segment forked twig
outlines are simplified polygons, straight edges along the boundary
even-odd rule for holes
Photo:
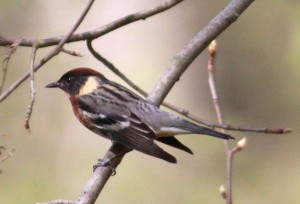
[[[2,92],[2,90],[5,82],[8,66],[10,60],[12,55],[16,52],[17,49],[21,42],[21,39],[16,39],[13,44],[9,46],[7,50],[6,57],[4,59],[2,63],[3,63],[3,69],[2,67],[3,73],[2,79],[0,86],[0,95]]]
[[[214,62],[217,49],[216,41],[214,39],[210,44],[208,48],[208,81],[212,98],[213,103],[217,117],[218,121],[221,125],[224,124],[224,120],[219,101],[216,87],[215,82],[215,73]],[[226,199],[226,203],[228,204],[232,204],[232,167],[234,154],[239,151],[243,149],[246,143],[246,138],[243,139],[239,141],[237,146],[233,148],[231,148],[228,140],[224,140],[225,147],[226,151],[227,160],[226,165],[227,163],[227,188],[226,188],[222,185],[220,188],[220,192],[223,198]],[[226,133],[225,130],[222,130],[223,133]]]

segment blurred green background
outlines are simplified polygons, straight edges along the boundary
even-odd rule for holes
[[[300,198],[299,130],[299,92],[300,76],[299,67],[300,45],[300,2],[295,0],[279,1],[266,0],[254,2],[241,17],[218,38],[218,52],[216,61],[217,77],[217,86],[226,123],[257,127],[290,127],[294,129],[294,133],[286,135],[272,135],[249,133],[229,132],[238,139],[232,142],[233,146],[243,136],[248,138],[247,148],[234,158],[233,185],[233,203],[253,204],[278,203],[298,203]],[[44,89],[45,85],[56,80],[64,73],[72,68],[82,66],[95,68],[111,79],[125,84],[89,54],[83,41],[64,46],[69,49],[82,52],[86,55],[80,59],[62,53],[45,65],[36,75],[36,100],[31,121],[31,135],[24,128],[24,119],[29,99],[29,81],[25,83],[0,104],[0,145],[16,150],[12,158],[0,164],[0,204],[28,204],[62,198],[71,200],[77,198],[92,172],[92,165],[105,154],[111,143],[89,131],[80,124],[74,116],[67,98],[62,91]],[[129,153],[117,170],[117,175],[111,178],[96,203],[225,203],[217,191],[220,185],[225,184],[226,176],[225,153],[223,141],[203,136],[190,135],[177,137],[194,151],[195,156],[161,145],[169,152],[178,158],[178,164],[174,165],[136,152]],[[172,9],[148,19],[131,24],[108,34],[94,41],[95,48],[117,66],[131,79],[144,89],[150,91],[165,69],[173,56],[213,17],[226,5],[228,1],[208,1],[190,0],[181,3]],[[0,19],[1,35],[13,38],[46,38],[66,34],[74,23],[86,5],[86,1],[75,0],[57,1],[17,1],[1,0],[0,5]],[[207,52],[205,51],[192,64],[172,90],[166,100],[181,107],[186,108],[199,117],[215,121],[216,119],[207,82]],[[162,1],[152,0],[129,0],[125,1],[103,0],[95,3],[78,31],[88,31],[131,13],[155,6]],[[6,88],[29,68],[30,48],[22,48],[18,49],[11,59],[6,84]],[[52,47],[38,50],[37,60],[44,56]],[[4,60],[5,49],[1,47],[1,56]]]

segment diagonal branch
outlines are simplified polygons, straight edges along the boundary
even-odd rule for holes
[[[92,175],[86,184],[82,192],[80,197],[75,201],[75,204],[92,204],[95,202],[106,183],[113,173],[113,172],[112,168],[116,169],[122,160],[124,156],[128,151],[128,148],[127,148],[122,145],[117,143],[113,143],[109,150],[107,152],[103,159],[103,160],[110,159],[111,159],[110,164],[110,168],[106,167],[100,167],[96,168]]]
[[[52,50],[44,57],[43,57],[37,65],[35,65],[33,70],[34,72],[38,70],[43,65],[55,56],[61,51],[61,49],[63,46],[72,35],[79,26],[88,12],[92,5],[94,1],[95,0],[90,0],[87,5],[83,12],[80,16],[79,18],[71,29],[66,36],[63,37],[59,42],[57,46]],[[0,97],[0,103],[21,84],[30,76],[30,71],[28,71],[11,85]],[[32,44],[31,46],[35,45],[38,48],[40,48],[38,39],[37,41],[32,42]]]
[[[173,57],[167,69],[153,89],[151,93],[149,94],[148,99],[152,104],[158,105],[162,103],[162,102],[173,86],[187,68],[198,55],[206,48],[208,44],[220,34],[236,20],[250,5],[255,0],[233,0],[214,18],[198,33],[193,38],[188,44]]]

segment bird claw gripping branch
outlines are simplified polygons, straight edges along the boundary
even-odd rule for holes
[[[117,175],[116,174],[116,169],[112,166],[111,161],[111,159],[98,159],[98,164],[97,162],[94,166],[93,164],[93,172],[99,167],[105,167],[109,168],[112,172],[111,176]]]

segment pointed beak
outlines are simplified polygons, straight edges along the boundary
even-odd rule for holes
[[[60,83],[58,82],[54,82],[52,83],[51,83],[47,85],[46,84],[46,88],[59,88],[60,87]]]

